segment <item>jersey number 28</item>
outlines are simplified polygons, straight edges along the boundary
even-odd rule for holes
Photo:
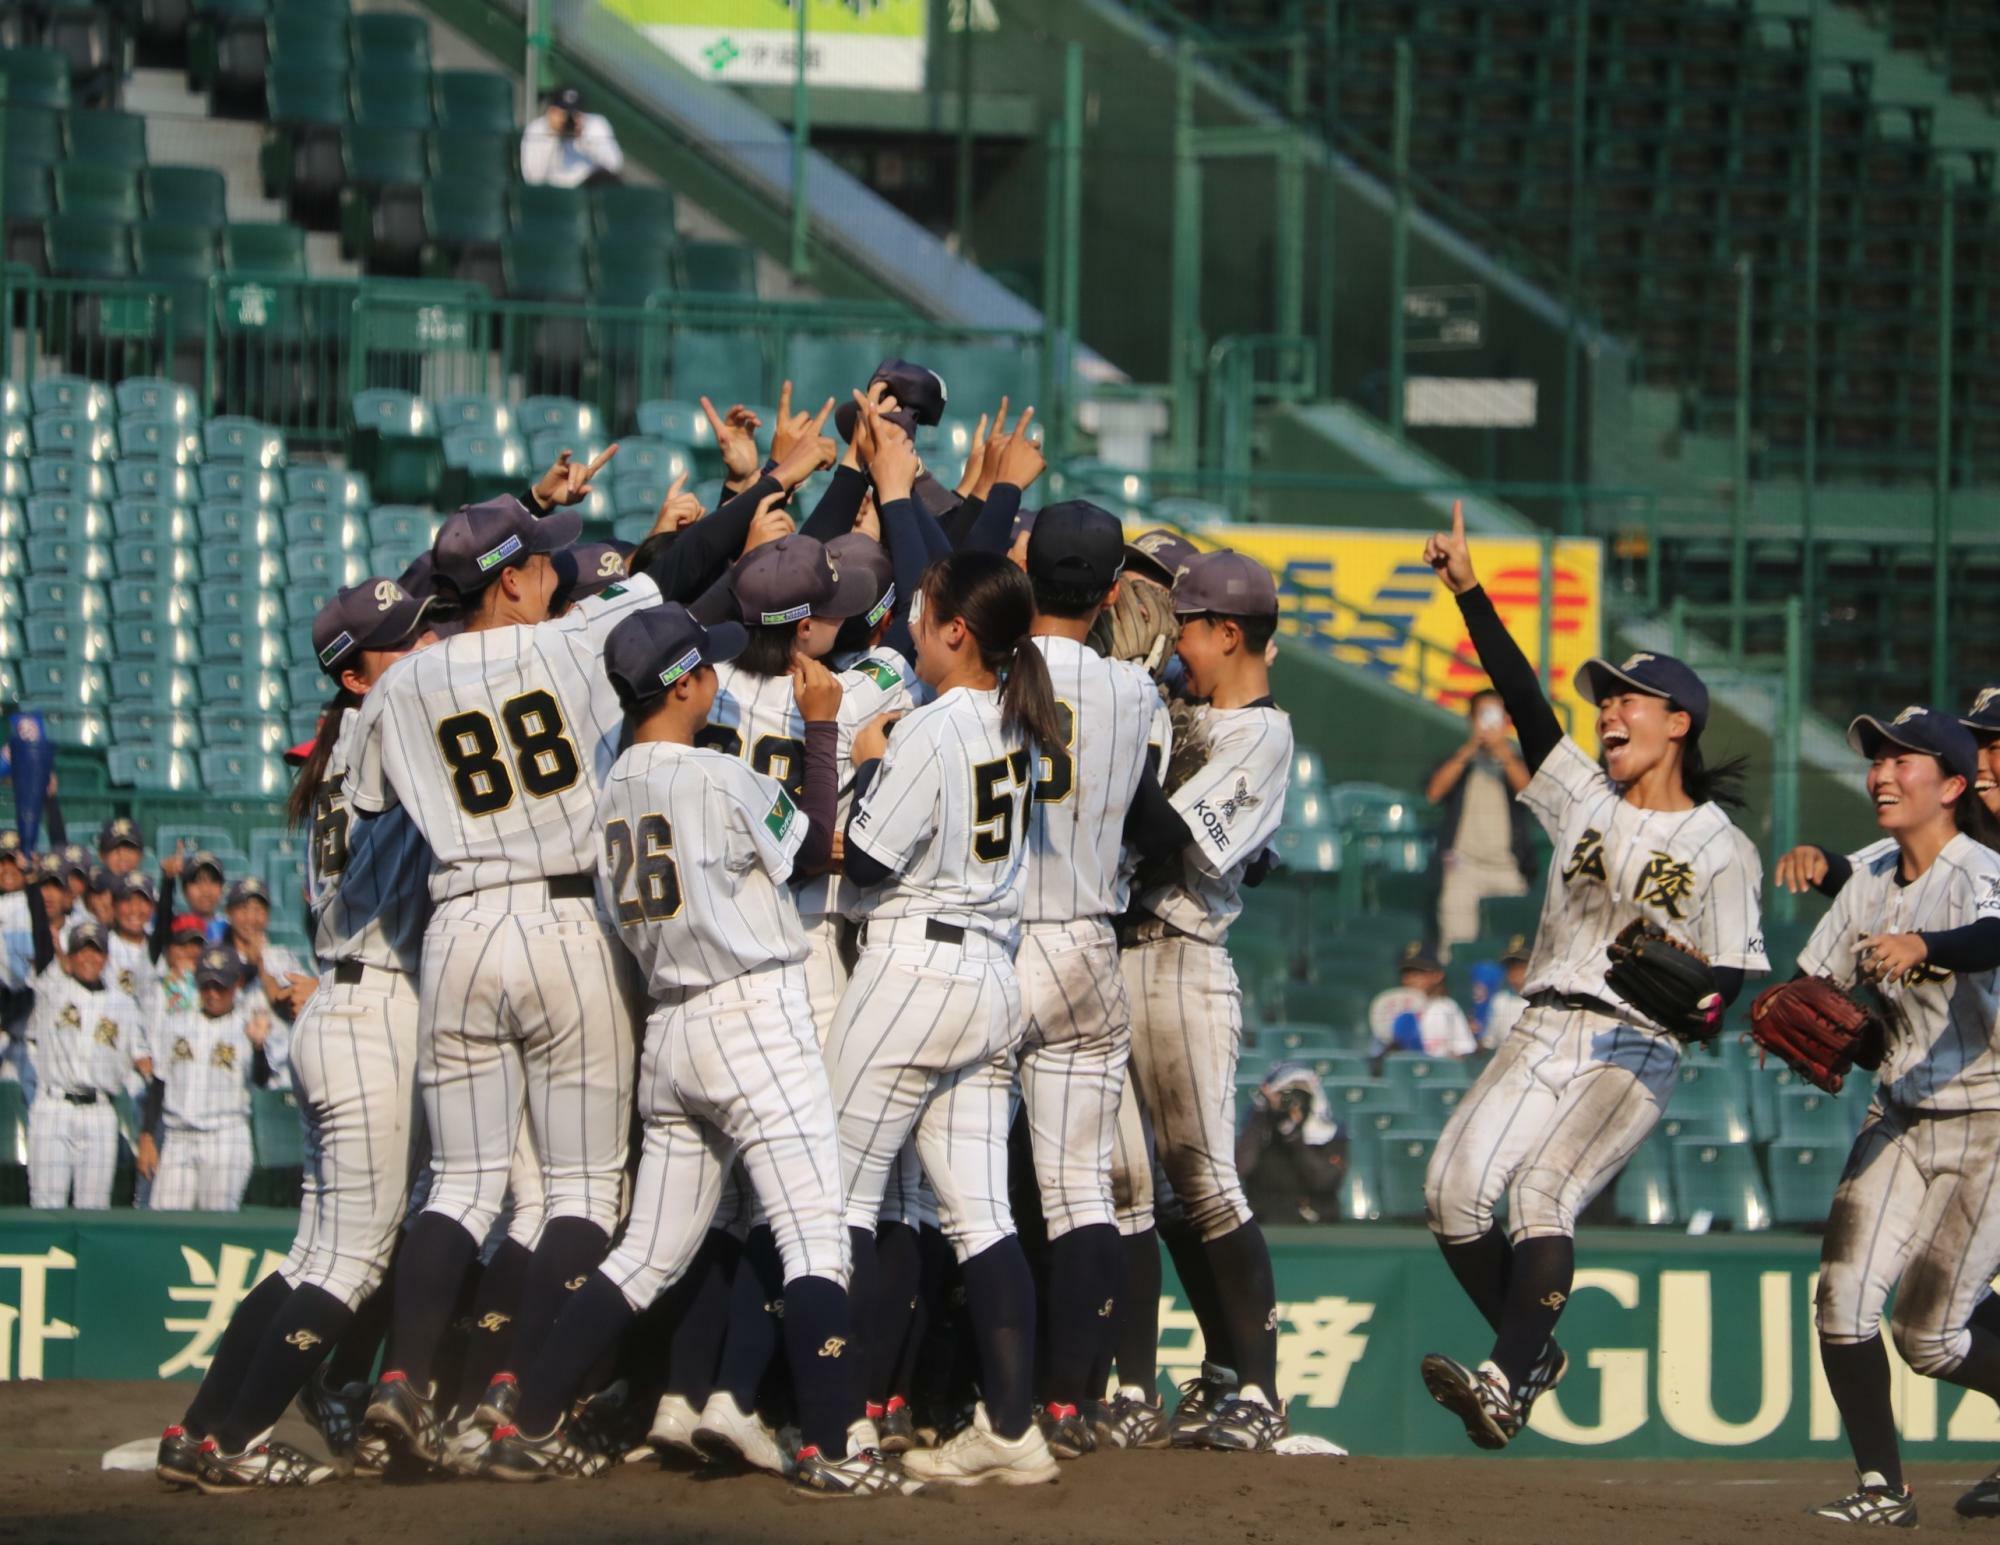
[[[515,752],[519,783],[533,798],[549,797],[574,785],[582,775],[577,750],[567,736],[560,709],[552,693],[537,688],[509,700],[500,709],[500,718]],[[500,754],[499,736],[491,717],[482,710],[467,710],[442,719],[436,728],[440,749],[451,771],[451,782],[458,802],[468,815],[492,815],[513,804],[517,779]]]
[[[622,819],[609,822],[605,829],[606,852],[612,868],[612,890],[618,923],[625,925],[663,921],[676,916],[682,908],[682,890],[673,854],[672,825],[660,814],[648,814],[640,818],[637,843],[629,824]],[[627,895],[628,882],[633,882],[636,869],[635,894]]]

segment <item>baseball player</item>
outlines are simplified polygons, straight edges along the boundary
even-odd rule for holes
[[[1490,1357],[1473,1370],[1435,1353],[1422,1362],[1425,1384],[1481,1447],[1501,1448],[1521,1429],[1533,1400],[1562,1377],[1568,1363],[1552,1335],[1573,1283],[1575,1219],[1619,1170],[1665,1111],[1679,1065],[1679,1041],[1618,997],[1606,980],[1607,947],[1633,919],[1649,921],[1692,944],[1710,966],[1719,1012],[1740,991],[1744,972],[1767,970],[1759,917],[1761,867],[1755,849],[1726,814],[1738,769],[1707,766],[1700,743],[1709,697],[1698,675],[1676,659],[1641,653],[1618,665],[1591,659],[1576,676],[1579,695],[1597,704],[1602,765],[1568,739],[1474,573],[1461,510],[1455,507],[1452,533],[1429,538],[1424,556],[1455,597],[1480,660],[1514,720],[1532,780],[1521,796],[1556,845],[1520,1019],[1470,1094],[1457,1106],[1436,1146],[1425,1182],[1428,1221],[1454,1274],[1498,1335]],[[1496,1228],[1492,1210],[1504,1189],[1508,1197],[1508,1232]]]
[[[822,665],[800,656],[790,673],[802,719],[798,803],[784,785],[730,753],[695,745],[719,687],[716,667],[747,647],[746,630],[726,621],[706,630],[681,607],[668,605],[627,618],[606,643],[606,670],[626,708],[631,744],[614,765],[601,797],[603,894],[657,1001],[647,1027],[639,1106],[646,1129],[631,1217],[620,1245],[571,1299],[523,1385],[516,1423],[497,1428],[482,1471],[505,1480],[583,1473],[599,1466],[559,1424],[591,1367],[690,1264],[708,1228],[730,1166],[739,1155],[768,1214],[784,1260],[785,1340],[798,1392],[802,1437],[794,1479],[809,1490],[856,1495],[901,1489],[901,1479],[877,1451],[847,1452],[848,1425],[859,1413],[849,1366],[848,1261],[832,1100],[804,987],[805,943],[787,885],[794,867],[823,865],[831,853],[839,688]]]
[[[1269,1450],[1287,1431],[1276,1385],[1276,1301],[1267,1245],[1243,1194],[1234,1159],[1234,1078],[1242,1030],[1241,994],[1225,945],[1247,874],[1281,819],[1293,747],[1289,719],[1270,697],[1266,653],[1277,623],[1277,592],[1266,569],[1237,553],[1218,552],[1192,556],[1179,568],[1172,601],[1180,623],[1177,646],[1192,696],[1205,701],[1176,741],[1165,784],[1143,778],[1127,834],[1157,873],[1142,873],[1133,915],[1121,931],[1122,971],[1132,1002],[1132,1070],[1160,1158],[1187,1224],[1201,1241],[1198,1264],[1215,1282],[1212,1294],[1191,1288],[1212,1368],[1187,1386],[1171,1425],[1172,1441],[1190,1446]],[[1157,1442],[1151,1423],[1133,1430],[1142,1441]],[[1239,1381],[1232,1389],[1220,1369],[1226,1364]],[[1121,1362],[1121,1385],[1132,1384]]]
[[[548,1214],[522,1294],[511,1354],[529,1363],[571,1284],[598,1264],[620,1210],[633,1069],[629,963],[595,901],[596,790],[612,761],[623,717],[598,661],[605,634],[626,613],[714,582],[724,550],[742,545],[759,505],[797,485],[820,461],[817,443],[803,446],[742,496],[673,537],[644,572],[580,601],[559,621],[545,615],[559,578],[550,556],[575,542],[581,519],[568,507],[539,518],[507,496],[464,508],[445,521],[431,552],[438,594],[462,612],[463,632],[392,666],[363,702],[348,769],[348,807],[365,819],[400,804],[434,854],[433,911],[422,951],[418,1077],[436,1172],[424,1213],[411,1227],[397,1271],[394,1342],[400,1367],[383,1373],[367,1422],[418,1458],[436,1463],[442,1434],[433,1401],[437,1354],[466,1268],[500,1208],[524,1107],[544,1171]],[[510,1376],[493,1409],[503,1415]]]
[[[152,1037],[156,1058],[139,1158],[140,1171],[152,1175],[151,1208],[166,1211],[234,1211],[238,1209],[254,1163],[249,1117],[251,1084],[268,1082],[271,1070],[264,1054],[272,1027],[268,1014],[249,1014],[237,1000],[244,962],[224,946],[209,946],[193,970],[201,1001],[198,1010],[165,1014]],[[165,1133],[155,1155],[150,1132],[161,1125]]]
[[[844,877],[859,888],[860,952],[825,1048],[839,1119],[859,1300],[868,1303],[875,1228],[890,1169],[912,1132],[938,1199],[941,1225],[962,1265],[985,1395],[972,1424],[936,1449],[906,1454],[906,1468],[922,1480],[1030,1484],[1054,1478],[1056,1464],[1032,1415],[1034,1289],[1008,1205],[1006,1140],[1014,1052],[1021,1033],[1021,998],[1012,960],[1024,898],[1028,808],[1038,747],[1066,744],[1044,660],[1028,640],[1034,601],[1025,575],[996,554],[959,552],[932,565],[913,605],[918,674],[938,695],[897,722],[892,746],[878,721],[855,736],[857,795],[845,835]],[[876,465],[878,493],[886,500],[909,497],[910,456],[901,456],[892,480]]]
[[[1991,1193],[2000,1150],[2000,855],[1991,850],[2000,828],[1975,792],[1981,761],[1972,733],[1945,712],[1911,706],[1889,721],[1861,715],[1848,728],[1849,745],[1870,762],[1867,789],[1892,850],[1861,859],[1797,960],[1800,976],[1826,978],[1842,989],[1869,987],[1882,1025],[1875,1098],[1843,1172],[1824,1234],[1816,1311],[1822,1364],[1849,1439],[1859,1478],[1854,1491],[1813,1511],[1839,1522],[1915,1526],[1917,1502],[1902,1473],[1880,1325],[1889,1293],[1897,1294],[1890,1326],[1901,1354],[1914,1371],[1988,1394],[2000,1394],[2000,1335],[1973,1316],[2000,1264],[2000,1214]],[[2000,1486],[1991,1476],[1959,1503],[1974,1516],[2000,1511]]]
[[[161,971],[153,930],[158,892],[150,877],[137,870],[115,876],[112,890],[114,909],[113,925],[109,933],[108,972],[113,985],[142,1008],[142,1024],[156,1011]]]
[[[156,1474],[219,1494],[247,1487],[310,1485],[334,1472],[280,1443],[259,1442],[296,1395],[340,1463],[351,1461],[355,1433],[368,1401],[365,1384],[331,1390],[313,1376],[386,1271],[405,1207],[415,1078],[418,954],[428,911],[429,854],[407,813],[397,809],[367,823],[352,819],[342,794],[357,707],[389,666],[430,641],[430,599],[408,596],[392,579],[372,578],[338,592],[313,619],[314,652],[335,690],[291,792],[289,815],[308,832],[307,891],[322,972],[294,1028],[290,1047],[305,1125],[304,1181],[298,1232],[286,1261],[239,1305],[189,1412],[163,1435]],[[232,890],[232,926],[254,933],[262,897]]]
[[[33,1006],[26,1027],[27,1054],[34,1067],[36,1093],[28,1115],[28,1166],[31,1208],[108,1209],[115,1176],[119,1133],[111,1099],[124,1091],[134,1068],[151,1077],[138,1004],[105,980],[108,940],[102,926],[94,922],[70,926],[65,949],[57,949],[45,914],[36,907],[32,923],[34,942]]]
[[[1148,757],[1148,732],[1160,701],[1154,683],[1139,666],[1099,656],[1085,642],[1098,615],[1115,598],[1124,557],[1123,530],[1114,514],[1074,500],[1042,509],[1028,542],[1024,563],[1035,601],[1033,640],[1047,664],[1066,738],[1041,750],[1032,800],[1023,931],[1016,962],[1027,1022],[1019,1058],[1020,1086],[1050,1248],[1042,1427],[1057,1458],[1078,1458],[1097,1446],[1081,1406],[1104,1390],[1088,1381],[1103,1347],[1102,1321],[1114,1306],[1124,1268],[1109,1170],[1131,1039],[1131,1006],[1119,968],[1114,919],[1126,910],[1130,880],[1122,864],[1124,823]]]
[[[119,815],[105,822],[98,835],[97,848],[101,864],[113,877],[134,874],[142,866],[144,853],[144,836],[137,823],[129,816]]]

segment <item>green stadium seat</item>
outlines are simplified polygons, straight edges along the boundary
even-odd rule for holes
[[[117,450],[120,457],[141,457],[190,465],[199,460],[200,446],[198,431],[190,425],[152,415],[136,414],[119,420],[117,426]]]
[[[108,720],[102,710],[94,708],[52,708],[42,709],[44,721],[52,739],[59,744],[95,748],[105,748],[109,742]]]
[[[439,176],[424,184],[422,210],[424,233],[433,250],[423,258],[426,272],[439,277],[451,275],[480,283],[483,272],[497,274],[497,253],[507,233],[504,190],[499,185]]]
[[[343,158],[348,184],[366,189],[421,184],[428,173],[422,129],[357,121],[347,126],[342,132]]]
[[[275,8],[266,25],[266,39],[269,56],[274,68],[334,64],[345,74],[348,62],[349,46],[346,6],[320,5],[317,0],[306,0],[301,4]]]
[[[849,400],[850,391],[865,387],[876,366],[893,351],[879,332],[853,335],[797,333],[791,336],[786,353],[786,374],[794,383],[794,405],[809,403],[815,405],[832,395],[837,403]]]
[[[427,70],[398,70],[378,72],[371,68],[358,70],[349,78],[353,121],[358,125],[407,131],[427,131],[432,123],[429,87],[430,77]]]
[[[0,51],[0,72],[6,76],[8,105],[63,109],[70,105],[70,73],[68,58],[60,51],[36,47],[17,47]]]
[[[119,414],[154,414],[179,419],[198,418],[195,394],[192,389],[181,383],[161,377],[128,377],[118,383],[114,394]]]
[[[145,790],[170,791],[192,786],[195,780],[195,764],[186,753],[166,744],[156,743],[148,745],[114,743],[107,753],[108,772],[113,784]]]
[[[23,620],[22,631],[28,655],[35,657],[60,657],[72,663],[106,663],[112,654],[109,631],[96,624],[59,617],[29,615]]]
[[[1682,1121],[1704,1123],[1703,1128],[1733,1143],[1749,1143],[1754,1138],[1747,1078],[1735,1069],[1722,1064],[1683,1058],[1669,1108]]]
[[[112,110],[79,110],[69,114],[66,123],[67,154],[70,161],[115,168],[136,172],[148,163],[144,116]]]
[[[277,759],[250,747],[221,747],[201,750],[198,760],[202,784],[209,791],[226,794],[272,795],[286,786],[285,769]]]
[[[594,224],[600,243],[623,245],[641,244],[670,249],[678,243],[676,198],[671,189],[633,184],[616,184],[593,189],[590,193]]]
[[[1424,1189],[1426,1172],[1437,1141],[1436,1133],[1392,1127],[1378,1136],[1380,1214],[1384,1219],[1422,1220],[1426,1214]]]
[[[273,279],[305,279],[307,275],[303,229],[291,224],[232,223],[224,228],[222,242],[224,270],[233,274],[246,274]]]
[[[137,539],[171,543],[186,540],[194,531],[194,523],[187,507],[141,496],[124,496],[114,501],[111,508],[112,533],[121,542]]]
[[[538,469],[551,465],[564,450],[569,450],[578,462],[592,461],[611,443],[600,433],[594,432],[585,438],[557,430],[537,433],[528,442],[529,469]],[[806,502],[801,507],[811,509],[811,502]],[[611,504],[615,510],[618,504],[614,497]],[[597,492],[604,492],[601,484]]]
[[[1847,1140],[1788,1138],[1772,1143],[1766,1151],[1773,1219],[1778,1225],[1813,1226],[1825,1224],[1849,1151]]]
[[[209,167],[184,166],[152,166],[140,171],[139,182],[145,209],[150,218],[179,225],[207,226],[211,231],[226,222],[226,182],[221,172]]]
[[[31,706],[73,707],[80,708],[106,704],[109,699],[104,672],[100,667],[50,656],[35,656],[19,662],[18,670],[22,701]]]
[[[285,460],[285,443],[282,431],[253,419],[237,416],[211,418],[204,427],[204,448],[209,461],[229,461],[261,468],[281,468]],[[272,478],[274,497],[282,497],[282,479]]]
[[[1682,1137],[1672,1143],[1672,1161],[1676,1195],[1682,1217],[1691,1219],[1703,1211],[1740,1233],[1768,1230],[1773,1222],[1770,1201],[1749,1143]]]
[[[284,595],[288,615],[310,620],[332,599],[342,584],[356,582],[366,577],[360,556],[333,552],[322,558],[315,555],[312,562],[326,565],[329,572],[323,575],[305,578],[287,586]],[[324,548],[316,549],[316,553],[326,553]]]
[[[510,77],[494,72],[478,70],[440,70],[431,78],[435,121],[442,128],[512,135],[517,133],[515,114],[516,87]]]
[[[515,432],[531,437],[550,432],[570,436],[580,445],[593,439],[605,441],[604,426],[596,410],[571,398],[545,395],[527,397],[515,411]]]
[[[109,514],[103,504],[75,495],[58,493],[31,496],[24,505],[25,529],[30,537],[60,536],[74,540],[92,540],[108,536],[112,529]]]
[[[538,234],[509,236],[501,242],[501,264],[506,294],[511,298],[581,302],[589,296],[590,286],[584,249],[554,238]]]
[[[1775,1106],[1778,1138],[1783,1141],[1848,1145],[1854,1136],[1847,1109],[1839,1097],[1802,1083],[1777,1090]]]
[[[198,469],[203,502],[249,505],[264,508],[279,508],[285,501],[283,477],[278,470],[264,468],[254,462],[212,461]]]
[[[592,219],[589,197],[585,189],[523,184],[509,189],[510,224],[515,235],[536,238],[550,245],[564,247],[580,254],[590,245]]]
[[[301,542],[288,545],[284,555],[287,574],[296,585],[311,583],[318,587],[319,600],[304,610],[308,617],[317,611],[340,585],[347,583],[345,558],[338,547],[318,542]],[[291,613],[290,597],[288,593],[287,608]]]
[[[122,617],[112,625],[111,632],[118,661],[110,668],[111,690],[114,702],[125,695],[119,672],[135,663],[146,669],[154,669],[153,662],[178,663],[195,658],[196,644],[189,630],[143,616]]]
[[[133,264],[128,225],[87,216],[56,214],[48,220],[45,238],[45,253],[48,269],[52,274],[85,279],[122,279],[132,277]]]
[[[333,689],[331,683],[316,663],[304,663],[289,667],[286,673],[288,693],[293,703],[316,706],[329,696]]]
[[[596,297],[598,304],[609,307],[643,308],[655,294],[670,293],[676,288],[672,247],[633,244],[622,234],[601,239],[596,258]]]
[[[619,453],[610,466],[614,487],[622,487],[627,481],[642,482],[662,489],[677,476],[692,476],[694,465],[692,453],[685,445],[641,435],[621,439]]]
[[[10,416],[0,422],[0,455],[10,460],[30,455],[32,447],[32,433],[29,421],[17,416]]]
[[[355,427],[349,448],[349,461],[368,477],[375,496],[391,503],[427,503],[437,495],[443,470],[441,430],[434,410],[427,402],[405,391],[375,387],[356,395],[351,405]]]
[[[1382,1078],[1416,1100],[1426,1088],[1453,1085],[1462,1089],[1469,1088],[1477,1070],[1471,1065],[1457,1060],[1406,1055],[1393,1055],[1384,1060]]]
[[[1381,1151],[1380,1133],[1371,1128],[1350,1128],[1348,1135],[1348,1165],[1339,1190],[1341,1218],[1350,1221],[1373,1221],[1382,1218]]]
[[[60,165],[53,170],[53,185],[57,208],[64,213],[127,223],[138,220],[141,210],[138,181],[131,169],[83,162]]]
[[[35,454],[65,456],[81,461],[98,462],[108,460],[117,453],[117,432],[109,419],[97,419],[64,409],[38,414],[32,422],[32,434]]]
[[[372,502],[367,478],[359,472],[346,471],[321,465],[308,464],[287,466],[284,470],[287,501],[321,503],[345,509],[365,509]]]
[[[696,399],[707,394],[721,412],[734,403],[756,404],[765,401],[769,374],[760,339],[733,332],[678,328],[672,338],[674,388],[681,401],[694,405],[693,415],[701,420],[701,433],[675,437],[664,428],[650,428],[642,421],[643,432],[683,439],[698,450],[713,446],[713,437]]]
[[[758,294],[755,249],[738,243],[697,241],[680,244],[679,253],[681,288],[692,293],[754,297]],[[866,371],[856,385],[865,383]],[[878,358],[866,367],[871,371]]]
[[[412,558],[431,547],[433,539],[433,519],[427,511],[407,506],[381,505],[371,509],[367,518],[370,547],[389,547],[405,552]]]
[[[0,118],[4,123],[5,142],[12,169],[30,166],[50,166],[63,159],[64,151],[61,114],[46,108],[10,100]]]
[[[327,505],[314,503],[294,503],[285,508],[283,514],[283,533],[288,552],[300,543],[322,544],[338,549],[347,546],[348,514]]]
[[[162,498],[175,503],[192,503],[198,494],[198,484],[193,467],[160,460],[122,459],[112,465],[116,493],[121,496],[130,495]]]
[[[505,434],[514,430],[514,410],[502,400],[479,393],[462,393],[440,398],[436,405],[436,415],[441,431],[446,434],[465,429],[473,429],[492,434]]]
[[[33,491],[69,493],[95,501],[107,501],[113,494],[114,476],[108,464],[64,456],[36,455],[28,463]]]
[[[79,582],[108,581],[114,574],[109,547],[104,542],[66,534],[31,537],[24,543],[29,576],[55,575]],[[94,585],[78,583],[76,600],[85,607],[84,615],[95,615],[91,608],[91,595]]]
[[[396,13],[372,13],[353,16],[351,21],[350,52],[356,68],[385,72],[400,70],[431,70],[430,24],[422,17]]]
[[[697,400],[653,400],[640,403],[635,413],[641,435],[686,447],[691,452],[702,452],[712,459],[716,453],[713,429]],[[720,412],[739,399],[714,398]]]
[[[428,160],[431,179],[445,183],[473,183],[504,192],[515,179],[518,136],[510,132],[505,134],[473,132],[438,126],[428,135]]]
[[[527,447],[517,435],[496,433],[478,428],[462,428],[449,431],[444,438],[444,458],[447,471],[446,486],[456,491],[446,502],[469,503],[519,488],[524,480],[532,474]]]
[[[186,514],[189,529],[185,539],[178,541],[161,538],[125,538],[114,546],[114,569],[119,581],[134,580],[181,586],[198,584],[202,576],[197,547],[192,546],[192,515]],[[190,611],[193,605],[191,592],[185,595]]]

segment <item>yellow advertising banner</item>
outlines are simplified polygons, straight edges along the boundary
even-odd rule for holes
[[[1337,658],[1431,702],[1462,712],[1469,694],[1487,684],[1455,603],[1421,558],[1425,533],[1266,525],[1214,525],[1192,534],[1206,545],[1228,546],[1264,562],[1279,583],[1283,631],[1323,647]],[[1557,713],[1587,751],[1595,752],[1594,706],[1580,701],[1572,684],[1577,667],[1602,649],[1602,548],[1595,540],[1562,539],[1552,545],[1548,677]],[[1475,566],[1502,619],[1531,662],[1541,669],[1543,592],[1541,542],[1531,537],[1473,538]]]

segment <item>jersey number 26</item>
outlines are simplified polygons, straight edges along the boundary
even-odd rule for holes
[[[681,911],[683,896],[673,853],[672,825],[659,813],[641,816],[636,844],[630,825],[622,819],[610,821],[605,828],[606,852],[612,868],[612,894],[619,924],[628,925],[669,920]],[[635,894],[626,891],[636,872]]]

